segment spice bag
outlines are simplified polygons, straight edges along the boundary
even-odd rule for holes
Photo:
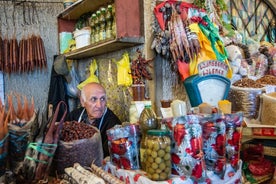
[[[229,163],[236,172],[239,168],[240,153],[241,143],[241,133],[242,129],[241,126],[243,119],[243,113],[241,112],[237,112],[239,113],[227,114],[225,115],[226,131],[226,155],[227,163]]]
[[[29,122],[22,124],[23,126],[19,126],[22,125],[19,123],[10,123],[8,124],[9,132],[9,154],[8,152],[9,158],[9,167],[11,171],[15,174],[17,174],[21,168],[23,162],[25,157],[25,153],[27,149],[29,143],[32,136],[32,127],[35,123],[37,120],[37,115],[35,112]]]
[[[260,95],[263,93],[264,89],[262,88],[246,88],[234,86],[231,86],[228,96],[228,100],[232,103],[232,111],[235,112],[241,111],[244,113],[244,117],[246,117],[250,119],[255,118],[257,118],[260,104]]]
[[[118,125],[108,130],[107,129],[108,142],[110,157],[111,162],[119,168],[126,169],[138,169],[140,168],[139,161],[139,150],[140,144],[139,146],[141,136],[139,126],[138,124],[133,124],[125,126],[119,125]]]
[[[62,129],[63,124],[67,111],[67,106],[64,101],[60,101],[57,106],[54,114],[45,127],[41,129],[43,136],[36,139],[36,142],[29,143],[26,152],[21,175],[21,179],[20,183],[35,183],[39,181],[46,182],[48,179],[49,170],[57,147],[57,143],[59,139],[60,130]],[[61,105],[65,105],[65,110],[60,120],[58,122],[57,118]]]
[[[172,123],[173,129],[172,133],[173,133],[172,137],[174,142],[174,146],[172,150],[172,173],[177,175],[189,177],[195,181],[204,181],[206,177],[206,173],[203,153],[202,144],[203,144],[202,139],[202,129],[200,123],[199,125],[200,116],[194,115],[188,115],[174,118]]]
[[[58,174],[64,174],[65,168],[72,167],[74,163],[79,163],[80,165],[89,167],[93,163],[98,166],[102,166],[103,157],[103,153],[101,137],[100,131],[96,128],[88,125],[82,122],[77,122],[71,121],[73,122],[65,122],[61,135],[61,140],[59,140],[53,163],[53,170]],[[69,129],[73,127],[81,127],[75,132],[79,133],[70,134],[76,131]],[[88,136],[85,138],[81,137],[85,134]]]
[[[226,129],[225,122],[221,114],[214,114],[206,116],[205,116],[205,117],[201,119],[201,123],[203,132],[202,131],[203,139],[203,146],[204,158],[207,170],[212,171],[216,174],[222,179],[225,173],[226,161]]]

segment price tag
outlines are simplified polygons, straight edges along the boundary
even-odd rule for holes
[[[272,85],[268,85],[265,87],[266,93],[270,93],[275,92],[275,86]]]
[[[163,118],[169,118],[173,117],[172,109],[170,107],[168,108],[160,108],[161,112]]]

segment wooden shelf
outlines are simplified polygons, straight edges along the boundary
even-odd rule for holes
[[[101,42],[77,49],[64,55],[69,59],[81,59],[103,54],[139,45],[144,44],[143,16],[142,7],[142,2],[139,0],[133,0],[129,1],[123,0],[79,0],[72,5],[64,10],[57,16],[58,22],[58,33],[65,32],[73,32],[75,28],[75,24],[80,17],[84,14],[90,12],[95,12],[101,7],[105,7],[110,4],[114,4],[115,10],[116,34],[114,39],[106,40],[103,42]]]
[[[139,45],[144,43],[144,38],[140,37],[142,38],[128,38],[116,39],[108,41],[102,42],[104,43],[99,43],[96,45],[91,45],[77,49],[71,52],[65,54],[66,58],[71,59],[81,59],[90,57],[94,56],[108,53],[123,49]]]
[[[109,0],[99,0],[101,1],[95,0],[78,0],[72,5],[62,11],[58,16],[58,18],[60,18],[70,20],[76,20],[83,14],[89,12],[95,12],[99,7],[103,6],[107,6],[107,4],[113,2]]]

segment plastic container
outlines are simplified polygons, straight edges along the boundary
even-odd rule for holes
[[[91,39],[90,40],[91,35],[91,30],[89,29],[84,29],[80,30],[76,30],[74,33],[74,37],[76,42],[76,49],[90,45],[91,41],[90,43]]]
[[[146,144],[145,159],[147,176],[152,180],[159,181],[168,180],[171,174],[171,141],[169,131],[165,130],[150,130],[147,132],[146,139]]]
[[[63,54],[66,49],[68,49],[69,45],[69,42],[72,38],[73,37],[71,32],[63,32],[59,33],[60,49],[60,54]]]

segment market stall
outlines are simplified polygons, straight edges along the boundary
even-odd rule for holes
[[[275,9],[269,7],[270,1],[255,2],[254,10],[249,7],[251,1],[242,2],[204,0],[184,1],[141,1],[108,0],[98,1],[80,0],[64,3],[64,9],[57,15],[58,55],[54,61],[52,79],[58,76],[63,78],[55,86],[51,86],[50,98],[59,103],[47,103],[47,115],[41,115],[33,100],[23,95],[15,93],[6,96],[7,103],[0,101],[0,178],[5,183],[113,183],[141,184],[190,183],[250,183],[275,182],[275,138],[276,84]],[[67,97],[75,103],[82,88],[90,82],[102,83],[111,99],[110,105],[120,117],[123,123],[107,130],[109,157],[103,157],[100,129],[82,122],[65,121],[64,118],[72,107],[72,101],[66,102]],[[15,37],[9,40],[0,38],[0,69],[6,76],[47,68],[47,59],[42,38],[35,34],[22,39],[17,46]],[[144,26],[147,17],[143,17],[143,12],[150,12],[151,27]],[[119,57],[105,59],[105,54],[119,52]],[[145,56],[146,48],[150,49],[155,56],[149,59]],[[173,87],[168,86],[168,77],[176,81]],[[84,64],[79,60],[89,60],[85,69],[79,67]],[[57,87],[63,99],[58,101]],[[259,22],[260,16],[264,16],[264,22]],[[258,33],[254,38],[251,32]],[[104,59],[109,65],[101,63]],[[168,95],[160,95],[161,91]],[[129,11],[130,5],[134,11]],[[146,3],[152,4],[147,8]],[[168,67],[164,68],[164,61]],[[181,95],[174,95],[180,91]],[[252,25],[253,18],[256,24]]]

